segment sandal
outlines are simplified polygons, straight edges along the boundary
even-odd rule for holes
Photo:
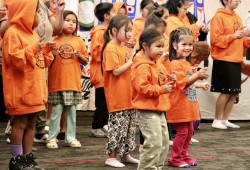
[[[76,138],[73,142],[69,143],[69,146],[75,148],[81,147],[81,144]]]
[[[48,141],[47,142],[46,147],[51,149],[55,149],[58,148],[57,140],[56,139],[52,139]]]

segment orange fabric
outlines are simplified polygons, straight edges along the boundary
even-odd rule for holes
[[[167,122],[172,123],[188,122],[200,119],[198,105],[195,86],[193,84],[187,88],[185,88],[188,81],[188,79],[192,74],[192,69],[190,64],[188,61],[180,60],[172,60],[170,64],[170,72],[175,72],[177,78],[176,83],[176,87],[172,92],[170,95],[170,100],[171,106],[168,112],[167,113]]]
[[[128,15],[128,12],[127,7],[125,2],[115,2],[113,5],[113,9],[114,9],[116,14],[118,14],[119,10],[124,6],[125,6],[126,15]]]
[[[70,37],[60,37],[55,40],[56,45],[60,53],[57,57],[56,55],[55,58],[52,64],[50,65],[49,70],[48,83],[49,93],[61,91],[75,91],[80,92],[82,91],[81,86],[81,76],[80,63],[78,59],[74,54],[74,51],[79,51],[83,56],[87,57],[88,55],[87,51],[86,46],[82,38],[76,36],[72,36]]]
[[[231,62],[235,62],[239,63],[243,61],[244,45],[248,46],[249,42],[245,38],[237,39],[234,38],[234,34],[236,29],[243,26],[241,18],[234,12],[232,13],[228,12],[227,10],[223,8],[219,8],[214,16],[211,21],[210,32],[211,51],[211,55],[214,60],[219,60]]]
[[[20,115],[38,112],[38,111],[45,110],[45,105],[48,97],[45,76],[45,69],[44,69],[49,61],[53,59],[52,54],[47,51],[39,53],[40,49],[37,44],[39,40],[39,36],[32,30],[37,2],[37,0],[31,1],[22,0],[16,1],[10,0],[6,0],[5,4],[8,11],[8,19],[10,23],[10,27],[6,32],[3,40],[2,49],[3,55],[2,62],[3,80],[5,104],[7,110],[10,115]]]
[[[103,75],[101,69],[101,56],[102,46],[104,42],[103,35],[107,27],[103,25],[98,25],[94,27],[93,27],[91,31],[90,32],[91,43],[90,48],[91,55],[90,68],[90,79],[91,83],[95,86],[95,88],[103,87],[104,86],[103,81]]]
[[[138,18],[134,20],[133,25],[132,33],[132,37],[135,39],[136,43],[134,47],[134,49],[137,49],[135,50],[139,49],[139,38],[143,30],[144,30],[145,20],[144,18]]]
[[[144,56],[140,53],[138,53],[138,54],[134,59],[134,63],[131,69],[132,94],[132,104],[135,109],[144,110],[161,111],[166,112],[170,107],[169,94],[171,93],[166,93],[163,88],[162,85],[166,84],[168,80],[167,77],[167,71],[165,67],[159,62],[156,62],[156,63],[149,59]]]
[[[131,103],[132,95],[131,81],[130,70],[129,70],[125,72],[119,76],[114,76],[112,72],[115,69],[125,64],[128,60],[130,56],[130,49],[124,46],[115,44],[111,42],[109,42],[106,47],[104,51],[103,62],[104,84],[104,88],[108,109],[109,112],[113,112],[125,110],[133,109],[133,107]]]
[[[198,40],[199,32],[200,28],[195,24],[190,24],[188,19],[186,15],[184,18],[181,18],[175,15],[170,15],[167,20],[167,30],[166,28],[165,36],[169,37],[171,32],[176,29],[180,27],[186,27],[192,30],[194,38],[194,40]]]

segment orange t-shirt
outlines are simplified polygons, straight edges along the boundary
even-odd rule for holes
[[[194,84],[191,85],[187,88],[185,88],[189,78],[192,74],[192,70],[191,66],[189,62],[184,60],[172,60],[170,64],[170,72],[175,72],[177,78],[176,83],[176,87],[172,92],[170,95],[170,100],[171,106],[168,112],[167,113],[167,122],[171,123],[175,123],[188,122],[198,120],[200,119],[199,113],[198,104],[196,93],[196,89]]]
[[[131,54],[130,53],[130,49],[124,46],[115,44],[111,42],[109,42],[106,47],[104,51],[103,58],[103,64],[102,62],[104,77],[104,87],[105,95],[109,112],[113,112],[125,110],[133,109],[131,102],[132,97],[131,96],[132,93],[131,82],[130,70],[129,70],[118,76],[114,76],[112,72],[115,69],[125,64],[129,59]]]
[[[103,35],[107,27],[103,25],[98,25],[94,27],[93,27],[91,31],[90,32],[91,43],[90,48],[91,55],[90,68],[90,79],[91,83],[95,86],[95,88],[103,87],[103,75],[101,69],[101,56],[102,46],[104,42]]]
[[[46,63],[53,59],[52,54],[47,51],[40,52],[40,49],[37,44],[39,41],[39,37],[33,30],[33,24],[36,11],[37,1],[32,1],[20,0],[18,1],[5,1],[5,4],[8,11],[8,18],[10,25],[9,29],[5,33],[2,45],[2,55],[3,89],[6,109],[10,115],[20,115],[38,112],[39,111],[45,110],[45,105],[48,98],[45,75],[45,71]]]
[[[56,56],[54,60],[51,64],[49,68],[48,84],[49,92],[49,93],[61,91],[75,91],[80,92],[82,91],[81,86],[81,74],[80,63],[78,59],[74,54],[75,51],[79,51],[83,56],[87,57],[88,55],[87,51],[86,46],[82,38],[76,36],[73,36],[69,37],[60,37],[55,40],[56,45],[60,53]]]
[[[139,18],[135,19],[133,23],[132,36],[136,42],[135,46],[134,47],[135,50],[139,49],[139,38],[143,30],[144,30],[145,20],[144,18]]]
[[[165,85],[168,81],[166,68],[159,62],[155,62],[145,57],[142,53],[137,53],[139,54],[134,57],[134,63],[131,69],[132,94],[132,105],[133,105],[135,109],[146,110],[159,111],[166,112],[170,107],[169,94],[171,93],[166,93],[161,85]]]
[[[198,40],[199,32],[200,28],[195,24],[190,24],[188,19],[186,15],[184,19],[183,17],[183,19],[175,15],[170,15],[167,20],[167,30],[166,28],[165,36],[169,37],[171,32],[176,29],[180,27],[186,27],[192,30],[194,38],[194,40]]]

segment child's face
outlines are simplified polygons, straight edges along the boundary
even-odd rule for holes
[[[240,0],[226,0],[225,2],[225,6],[232,10],[236,9],[240,3],[242,1]]]
[[[178,9],[178,13],[179,11],[178,15],[179,17],[184,18],[186,15],[188,11],[189,7],[189,1],[185,1],[184,5],[183,3],[182,5],[179,9],[177,6]]]
[[[68,15],[67,15],[64,21],[63,26],[63,32],[66,34],[73,34],[75,32],[76,28],[76,23],[77,21],[75,15],[71,14],[70,14]]]
[[[126,11],[125,7],[124,7],[120,8],[120,10],[118,12],[118,14],[121,14],[126,15]]]
[[[132,24],[133,23],[129,22],[128,26],[125,25],[121,27],[118,31],[116,35],[118,41],[121,42],[125,42],[129,41],[130,37],[131,39],[132,33]]]
[[[143,50],[145,50],[145,52],[150,59],[155,61],[156,60],[160,58],[163,54],[164,50],[164,38],[159,38],[161,39],[158,39],[151,44],[150,47],[147,47]]]
[[[116,14],[115,10],[112,8],[108,16],[108,14],[104,14],[106,15],[105,19],[109,21],[113,18]]]
[[[150,8],[154,7],[154,4],[152,3],[150,3],[144,7],[141,11],[142,13],[142,17],[145,18],[147,17],[148,11]]]
[[[174,43],[173,46],[176,51],[178,59],[179,58],[187,59],[185,58],[187,57],[191,54],[193,50],[193,46],[194,40],[193,36],[183,35],[185,36],[182,36],[180,41],[178,43]]]

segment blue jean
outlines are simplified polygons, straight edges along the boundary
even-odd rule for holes
[[[65,135],[65,141],[66,143],[70,143],[74,141],[76,138],[75,139],[76,133],[76,105],[65,105],[65,106],[61,104],[53,104],[52,106],[52,110],[51,117],[49,123],[49,135],[48,140],[55,139],[56,139],[58,134],[60,130],[60,121],[62,113],[64,109],[65,108],[67,119],[67,127]]]

